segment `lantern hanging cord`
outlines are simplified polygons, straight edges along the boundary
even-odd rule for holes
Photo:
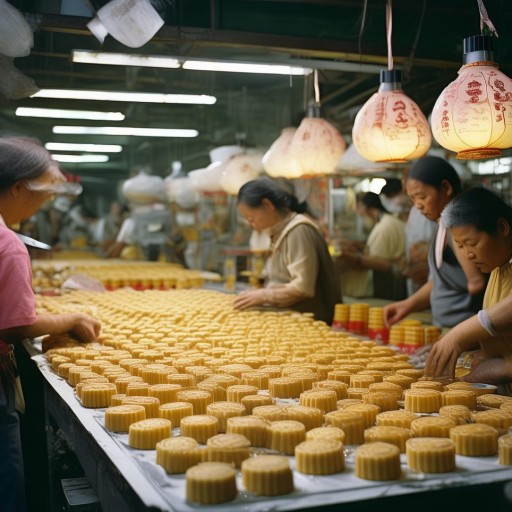
[[[491,33],[498,37],[498,34],[492,22],[489,17],[483,2],[483,0],[477,0],[480,16],[480,29],[482,34],[484,30],[484,24]]]
[[[360,29],[358,37],[358,44],[359,60],[361,63],[362,57],[362,38],[364,31],[366,22],[367,14],[367,10],[368,0],[364,0],[364,3],[362,17]]]
[[[320,104],[320,94],[318,78],[318,71],[316,68],[314,71],[314,90],[315,102],[316,104]]]
[[[388,60],[388,70],[393,70],[393,60],[391,43],[392,31],[392,17],[391,0],[386,0],[386,36],[387,40]]]

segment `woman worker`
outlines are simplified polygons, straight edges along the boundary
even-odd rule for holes
[[[358,200],[357,209],[358,213],[369,218],[374,225],[369,235],[363,252],[344,250],[339,260],[348,267],[341,276],[349,282],[359,280],[360,296],[373,297],[396,300],[406,297],[406,282],[399,266],[405,256],[405,223],[389,213],[383,205],[379,196],[372,192],[367,192]]]
[[[22,138],[0,138],[0,440],[0,509],[7,511],[25,511],[23,465],[18,414],[15,408],[17,391],[19,387],[12,345],[25,339],[50,334],[62,334],[67,333],[81,341],[95,341],[100,329],[100,324],[85,313],[37,316],[35,309],[35,300],[31,284],[32,279],[30,261],[26,247],[9,227],[31,217],[54,193],[66,181],[57,164],[43,147],[31,140]]]
[[[238,207],[240,215],[257,231],[269,230],[271,241],[270,255],[266,267],[266,280],[264,288],[247,290],[237,295],[233,304],[236,309],[245,309],[256,306],[271,306],[305,312],[312,312],[317,320],[322,320],[330,324],[333,317],[335,304],[341,302],[341,292],[337,281],[334,277],[333,263],[326,244],[315,223],[303,214],[307,209],[307,203],[299,203],[296,197],[283,189],[274,181],[267,177],[250,181],[242,186],[238,195]]]
[[[512,306],[512,208],[493,191],[482,187],[474,187],[456,198],[444,209],[440,221],[445,228],[450,230],[455,244],[460,247],[469,261],[483,272],[491,274],[485,293],[483,308],[475,315],[454,327],[433,346],[426,364],[426,374],[435,377],[443,374],[453,378],[458,357],[463,352],[479,348],[474,354],[471,372],[462,378],[467,381],[499,384],[512,382],[512,317],[510,313]],[[512,389],[503,390],[509,394]]]
[[[486,280],[484,276],[477,267],[466,259],[461,252],[454,247],[449,232],[439,226],[434,234],[428,255],[429,271],[429,280],[411,296],[404,300],[387,305],[384,309],[384,319],[388,326],[395,324],[410,313],[430,308],[432,313],[432,323],[440,328],[450,328],[476,313],[481,307]],[[437,222],[444,207],[461,192],[461,182],[455,170],[447,161],[435,156],[427,156],[417,161],[410,170],[406,183],[407,193],[416,208],[429,219]]]

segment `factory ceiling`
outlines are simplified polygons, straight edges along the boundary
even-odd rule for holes
[[[209,151],[214,147],[238,143],[266,150],[284,127],[297,125],[305,114],[308,102],[314,99],[314,73],[307,76],[269,75],[72,63],[71,50],[83,50],[178,57],[181,61],[186,58],[303,65],[318,70],[319,93],[323,116],[336,126],[349,143],[355,114],[379,86],[378,70],[387,68],[385,0],[150,0],[165,23],[151,40],[140,48],[129,48],[108,35],[102,45],[86,25],[107,0],[9,0],[24,16],[34,31],[34,45],[28,56],[14,59],[14,65],[41,89],[85,89],[213,95],[218,100],[212,105],[190,105],[92,101],[0,96],[0,127],[2,134],[21,134],[37,137],[43,142],[76,142],[121,144],[124,150],[101,164],[65,164],[72,173],[109,179],[123,179],[137,166],[150,166],[156,174],[168,175],[173,161],[181,161],[186,171],[209,165]],[[480,18],[477,0],[394,0],[392,4],[392,45],[395,67],[403,70],[403,88],[428,116],[439,94],[456,76],[461,64],[463,38],[480,33]],[[60,135],[51,132],[54,124],[105,125],[98,121],[72,121],[14,116],[19,106],[87,110],[120,111],[126,116],[119,126],[196,129],[200,134],[194,138],[160,138],[121,136]],[[485,5],[499,35],[494,41],[494,56],[502,71],[512,76],[512,2],[508,0],[484,0]]]

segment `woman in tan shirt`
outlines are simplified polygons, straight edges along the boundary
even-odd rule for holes
[[[235,298],[233,306],[237,309],[245,309],[257,306],[267,306],[292,309],[297,311],[313,313],[316,319],[331,323],[335,304],[341,302],[341,293],[338,282],[334,277],[334,266],[325,241],[315,223],[304,214],[307,210],[307,203],[299,203],[296,197],[282,188],[274,181],[268,178],[261,178],[249,182],[242,186],[238,195],[238,206],[240,214],[257,231],[269,230],[271,240],[271,251],[266,265],[265,288],[244,291]]]

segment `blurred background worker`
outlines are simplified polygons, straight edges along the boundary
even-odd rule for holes
[[[271,242],[269,259],[266,266],[266,279],[264,288],[244,291],[236,297],[233,304],[236,309],[246,309],[252,307],[265,305],[313,313],[316,319],[331,323],[333,317],[335,304],[341,302],[341,293],[338,280],[334,279],[334,266],[326,243],[314,221],[307,214],[307,202],[300,203],[294,195],[269,178],[263,178],[250,181],[241,187],[238,196],[238,207],[240,214],[255,231],[269,230]]]

